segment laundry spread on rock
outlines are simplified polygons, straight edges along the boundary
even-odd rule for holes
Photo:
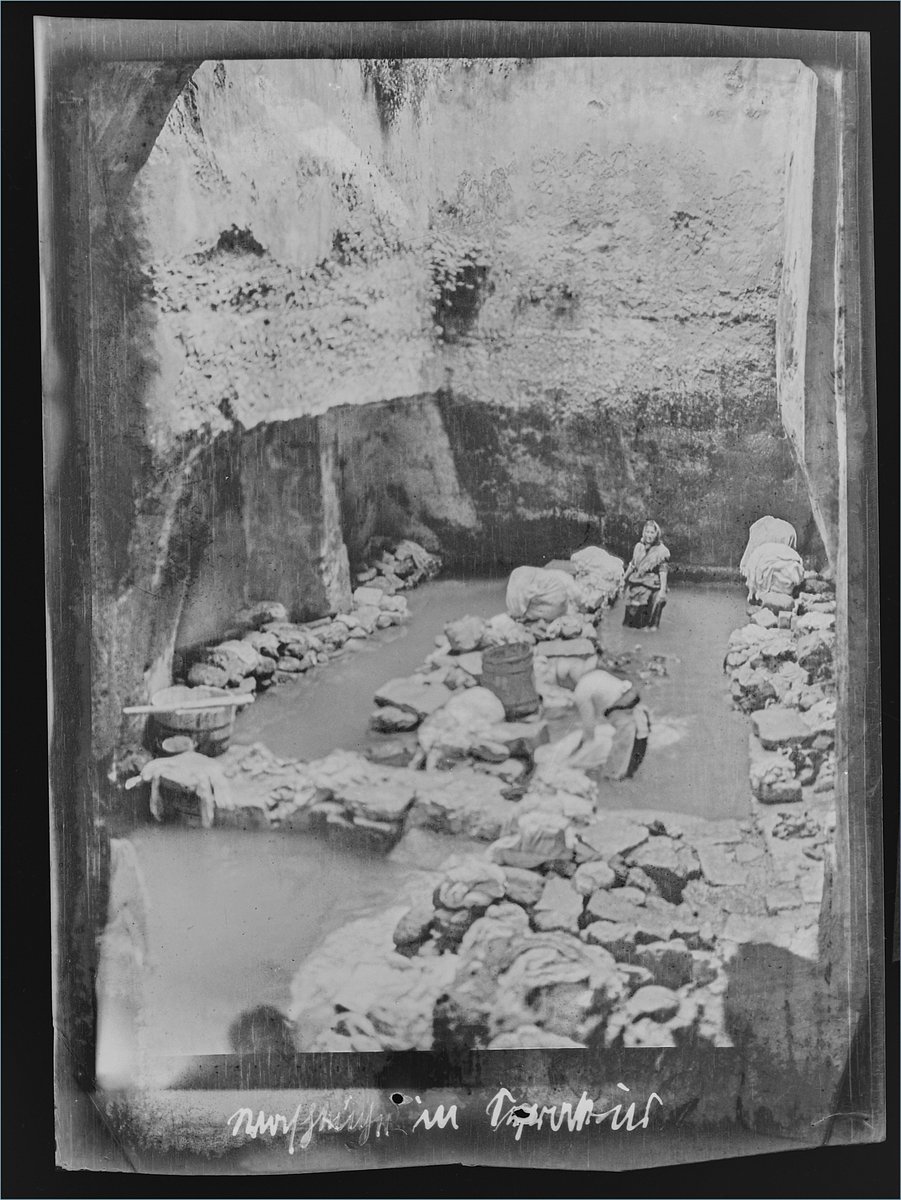
[[[507,581],[505,610],[488,617],[462,612],[436,631],[434,647],[411,675],[386,675],[373,694],[366,744],[308,761],[277,755],[263,743],[229,745],[215,759],[191,749],[142,762],[132,754],[128,789],[146,783],[153,818],[324,838],[345,849],[417,862],[427,844],[431,861],[416,871],[404,903],[347,921],[298,965],[285,1018],[304,1051],[348,1051],[670,1047],[733,1044],[724,1001],[731,960],[752,929],[806,957],[825,867],[835,775],[835,599],[831,581],[804,567],[791,525],[771,516],[753,524],[741,566],[750,593],[747,618],[720,650],[737,719],[748,721],[748,820],[710,820],[659,810],[629,809],[627,788],[655,753],[678,753],[691,719],[675,711],[655,711],[656,689],[681,667],[676,656],[605,647],[608,613],[623,596],[627,628],[652,641],[667,597],[670,556],[655,522],[647,522],[630,564],[594,545],[545,566],[516,566]],[[279,603],[262,601],[241,612],[229,637],[202,649],[185,673],[187,684],[213,695],[285,682],[342,654],[346,645],[410,619],[402,589],[435,573],[437,559],[412,542],[400,542],[358,575],[352,612],[296,623]]]

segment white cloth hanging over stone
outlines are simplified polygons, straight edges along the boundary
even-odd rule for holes
[[[211,828],[214,822],[216,808],[229,809],[234,807],[230,786],[220,766],[210,758],[194,751],[189,751],[178,755],[154,759],[145,766],[139,775],[127,781],[126,788],[132,788],[140,782],[151,783],[150,809],[154,818],[159,821],[163,820],[162,782],[169,783],[195,794],[200,802],[201,825],[205,828]]]
[[[748,578],[747,570],[750,557],[757,548],[766,543],[784,545],[795,549],[797,545],[797,536],[795,528],[788,522],[782,519],[771,516],[764,516],[752,524],[749,529],[748,542],[741,560],[739,569],[744,578]]]

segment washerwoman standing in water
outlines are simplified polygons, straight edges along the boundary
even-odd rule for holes
[[[661,529],[655,521],[647,520],[643,528],[641,539],[634,548],[632,558],[625,572],[625,607],[624,626],[632,628],[655,630],[659,628],[662,611],[666,604],[669,551],[662,541]]]

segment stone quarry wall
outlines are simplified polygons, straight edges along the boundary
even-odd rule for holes
[[[166,683],[174,648],[214,634],[241,603],[279,599],[300,619],[342,605],[349,585],[343,545],[357,562],[372,536],[405,534],[442,544],[453,567],[540,562],[594,540],[626,553],[645,514],[658,516],[677,562],[737,564],[749,522],[774,508],[797,524],[804,549],[819,550],[803,480],[782,430],[776,399],[775,330],[794,98],[809,73],[795,61],[584,59],[376,63],[341,61],[204,63],[183,89],[124,201],[97,239],[110,315],[123,312],[124,367],[98,406],[93,436],[109,469],[99,479],[101,570],[95,572],[97,751],[107,753],[118,733],[118,705]],[[98,129],[109,99],[95,92]]]

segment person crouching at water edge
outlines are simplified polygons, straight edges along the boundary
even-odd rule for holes
[[[595,740],[599,723],[606,721],[614,727],[615,733],[604,771],[605,778],[620,780],[632,777],[645,758],[650,730],[650,717],[632,680],[598,669],[585,674],[574,687],[574,698],[582,726],[582,746],[586,747]]]
[[[640,541],[634,547],[632,558],[626,569],[624,577],[625,595],[625,606],[624,627],[658,629],[662,612],[666,605],[669,551],[662,541],[661,529],[655,521],[648,520],[644,525]]]

